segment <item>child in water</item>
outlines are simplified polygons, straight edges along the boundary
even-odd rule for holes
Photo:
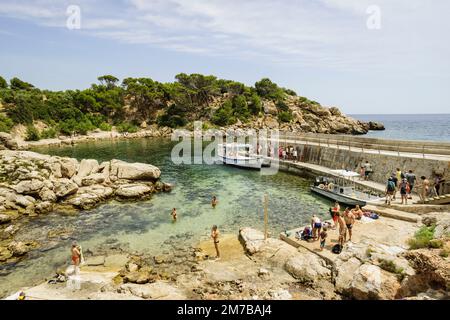
[[[177,215],[176,208],[173,208],[171,214],[172,217],[174,222],[177,221]]]
[[[217,206],[218,202],[217,197],[215,196],[213,196],[211,203],[212,207],[215,208]]]

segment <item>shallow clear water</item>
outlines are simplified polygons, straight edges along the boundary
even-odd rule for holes
[[[170,152],[175,143],[165,139],[141,139],[126,141],[104,141],[81,144],[71,147],[45,147],[38,150],[43,153],[79,158],[95,158],[100,162],[114,158],[132,162],[142,162],[154,164],[162,169],[162,181],[174,184],[175,188],[171,193],[156,194],[149,201],[130,203],[110,202],[94,209],[73,215],[63,215],[57,213],[41,216],[30,221],[27,226],[23,226],[17,237],[21,239],[38,239],[47,247],[58,246],[47,251],[37,250],[30,254],[30,258],[10,268],[0,267],[0,292],[9,292],[41,281],[52,274],[56,268],[69,262],[69,251],[71,239],[63,240],[47,240],[48,231],[57,228],[68,228],[73,230],[73,237],[81,243],[84,250],[95,248],[106,243],[117,243],[129,250],[155,254],[170,250],[174,241],[183,245],[192,245],[209,236],[211,226],[217,224],[222,233],[237,234],[240,227],[247,226],[263,229],[263,211],[262,198],[266,192],[269,196],[269,217],[270,231],[274,237],[281,231],[299,226],[308,221],[313,213],[326,216],[329,202],[310,193],[309,189],[310,181],[297,176],[281,172],[272,176],[263,176],[257,171],[247,170],[221,165],[174,165],[170,158]],[[170,213],[174,206],[178,210],[178,222],[172,223]],[[210,202],[213,195],[218,196],[219,204],[215,209],[211,208]]]
[[[370,131],[366,136],[370,137],[405,140],[417,140],[450,141],[450,114],[408,114],[398,115],[394,114],[390,115],[378,115],[350,115],[355,118],[364,121],[376,121],[381,122],[385,125],[386,131]]]

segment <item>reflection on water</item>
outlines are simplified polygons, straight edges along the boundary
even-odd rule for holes
[[[110,202],[95,209],[72,215],[62,215],[56,212],[32,220],[18,232],[17,238],[26,240],[33,239],[40,241],[43,247],[29,254],[30,258],[14,266],[4,267],[0,271],[0,292],[16,290],[20,287],[32,285],[51,275],[55,269],[69,262],[69,253],[70,243],[74,237],[82,244],[84,250],[96,248],[106,243],[116,243],[128,250],[156,254],[171,250],[173,242],[177,241],[186,246],[208,237],[211,226],[215,223],[223,233],[237,234],[239,227],[246,226],[263,229],[263,215],[262,198],[266,192],[269,196],[269,217],[270,231],[273,236],[284,230],[296,227],[308,221],[312,213],[325,216],[329,202],[310,194],[308,180],[281,172],[273,176],[262,176],[258,172],[220,165],[174,165],[170,159],[170,151],[175,143],[164,139],[141,139],[126,141],[105,141],[80,144],[74,147],[51,147],[39,148],[39,152],[55,155],[81,158],[95,158],[100,162],[114,158],[126,161],[151,163],[161,168],[163,181],[174,184],[175,188],[171,193],[154,195],[149,201],[130,203]],[[170,212],[173,207],[177,207],[178,219],[176,223],[171,222]],[[210,202],[213,195],[218,196],[219,204],[215,209],[211,208]],[[48,237],[51,230],[63,230],[57,237]]]

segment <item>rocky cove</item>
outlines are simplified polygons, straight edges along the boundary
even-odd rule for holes
[[[100,164],[95,159],[84,159],[80,161],[72,158],[50,156],[28,151],[18,151],[2,150],[0,154],[0,213],[1,235],[0,263],[9,263],[17,260],[24,256],[27,252],[39,246],[36,241],[24,242],[18,242],[13,240],[14,233],[18,231],[21,219],[48,213],[54,210],[90,209],[108,200],[115,199],[119,200],[144,199],[156,192],[167,192],[171,190],[171,185],[158,181],[161,173],[158,168],[149,164],[137,163],[128,163],[118,160],[105,161]]]
[[[449,273],[448,258],[441,256],[441,249],[409,249],[408,241],[423,225],[436,225],[435,237],[448,251],[448,212],[429,213],[433,208],[426,208],[417,224],[383,217],[376,222],[356,225],[355,233],[361,236],[345,246],[344,252],[332,262],[304,248],[296,248],[276,238],[278,233],[307,222],[312,212],[321,212],[324,218],[329,204],[308,194],[309,181],[285,173],[263,178],[256,173],[220,166],[188,166],[181,168],[169,165],[171,142],[159,139],[100,141],[63,148],[55,147],[41,150],[53,156],[34,155],[59,162],[63,159],[84,159],[95,153],[99,169],[106,161],[112,169],[112,162],[105,159],[118,158],[127,161],[134,160],[143,163],[152,163],[163,169],[158,180],[149,179],[154,187],[160,178],[176,186],[172,192],[153,197],[150,201],[107,203],[91,210],[78,210],[69,215],[47,213],[28,216],[26,207],[21,206],[16,212],[19,217],[34,220],[37,225],[25,225],[16,232],[13,245],[10,240],[7,250],[13,249],[17,242],[23,241],[25,254],[7,261],[0,277],[2,282],[24,277],[33,268],[38,270],[38,280],[20,282],[16,289],[23,288],[30,299],[138,299],[350,299],[442,299],[448,295]],[[82,244],[87,259],[81,273],[81,290],[70,290],[64,270],[68,263],[67,259],[49,256],[53,251],[68,256],[68,245],[74,237]],[[270,224],[271,238],[264,242],[262,232],[261,197],[266,192],[270,194]],[[221,240],[222,260],[213,261],[214,247],[208,236],[211,224],[218,224],[223,234]],[[169,210],[173,205],[179,208],[180,216],[178,223],[170,223]],[[212,211],[209,203],[211,194],[219,195],[219,207]],[[62,203],[72,209],[73,204],[66,204],[77,194],[73,194],[56,204],[55,212]],[[64,176],[60,178],[76,183],[79,167],[71,178]],[[122,181],[118,178],[114,183],[141,184],[140,180]],[[39,248],[39,236],[44,232],[46,240]],[[12,230],[11,221],[0,228]],[[93,230],[88,237],[82,235],[88,228]],[[60,249],[52,249],[52,243],[63,245]],[[43,273],[40,264],[51,266]],[[20,220],[13,220],[12,224],[20,227]],[[87,176],[104,172],[100,169],[95,173],[90,172]],[[9,185],[17,185],[20,180],[14,180]],[[5,290],[4,296],[15,291]],[[39,197],[30,195],[39,203]],[[68,227],[63,223],[73,221]]]

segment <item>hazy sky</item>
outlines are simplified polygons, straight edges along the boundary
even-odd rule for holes
[[[268,77],[282,86],[294,89],[299,94],[320,102],[326,106],[337,106],[347,113],[450,113],[450,1],[446,0],[230,0],[63,0],[10,1],[0,0],[0,75],[8,79],[16,76],[41,88],[56,89],[86,89],[99,75],[112,74],[119,78],[143,76],[164,82],[173,80],[179,72],[211,74],[251,85],[263,77]],[[77,5],[81,11],[80,29],[68,29],[67,20],[73,26],[78,21],[67,13],[68,5]]]

